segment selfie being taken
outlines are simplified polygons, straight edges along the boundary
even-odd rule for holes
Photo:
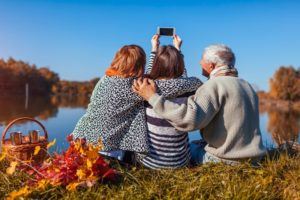
[[[2,27],[0,34],[0,130],[2,134],[0,157],[0,199],[300,199],[300,62],[298,52],[300,28],[294,25],[300,23],[299,3],[295,1],[218,1],[138,1],[132,0],[100,1],[82,0],[42,1],[0,0],[0,23]]]

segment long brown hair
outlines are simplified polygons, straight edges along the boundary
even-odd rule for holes
[[[174,47],[170,45],[166,46],[162,46],[158,48],[157,54],[153,62],[153,66],[151,71],[149,75],[152,79],[167,78],[167,79],[180,77],[183,73],[185,67],[183,57],[179,51]]]
[[[143,75],[145,67],[146,59],[146,55],[144,51],[140,46],[136,45],[126,45],[119,49],[114,58],[111,64],[107,70],[106,71],[106,75],[109,76],[120,76],[125,78],[132,77],[139,77]]]

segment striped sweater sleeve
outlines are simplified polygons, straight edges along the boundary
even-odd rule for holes
[[[154,59],[156,55],[156,52],[151,52],[150,55],[149,61],[147,65],[146,72],[145,74],[150,74],[151,71],[153,66]]]

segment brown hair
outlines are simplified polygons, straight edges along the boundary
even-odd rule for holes
[[[162,46],[158,48],[157,54],[153,62],[153,67],[150,73],[150,77],[153,79],[164,78],[176,78],[180,77],[183,73],[185,67],[183,57],[179,51],[174,47],[170,45],[166,46]]]
[[[126,45],[119,49],[114,58],[111,64],[107,70],[106,73],[107,76],[114,76],[116,75],[121,76],[125,78],[132,77],[139,77],[143,75],[145,67],[146,59],[146,55],[144,51],[140,46],[134,45]]]

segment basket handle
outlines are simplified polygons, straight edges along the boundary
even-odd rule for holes
[[[20,117],[22,118],[18,118],[10,122],[7,126],[2,133],[2,141],[4,142],[6,134],[9,129],[9,127],[10,129],[12,125],[13,126],[16,122],[26,120],[36,122],[43,130],[45,135],[45,139],[48,140],[48,133],[45,128],[43,124],[35,119],[30,117]]]

